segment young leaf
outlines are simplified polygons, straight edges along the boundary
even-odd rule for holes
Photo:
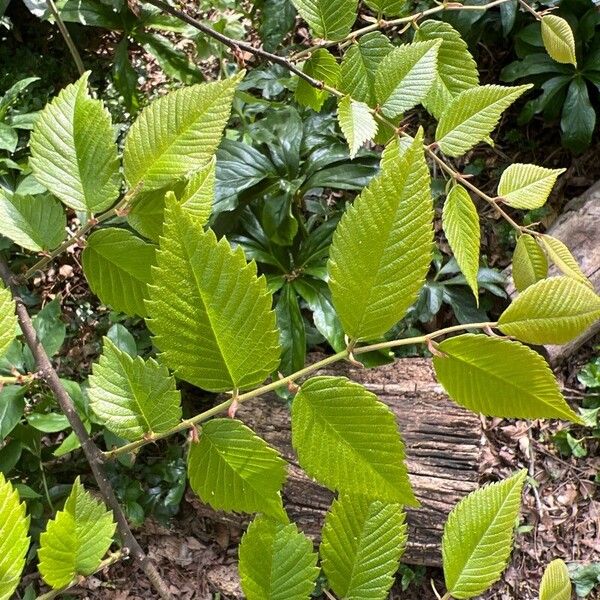
[[[365,0],[365,4],[372,10],[378,14],[389,16],[397,16],[402,14],[406,8],[407,4],[406,0]]]
[[[473,492],[457,504],[450,514],[444,529],[442,544],[443,567],[447,591],[453,598],[460,599],[472,598],[481,594],[500,578],[502,572],[505,568],[512,549],[514,525],[519,513],[522,490],[527,473],[524,469],[512,477],[504,481],[487,485]]]
[[[151,267],[155,260],[156,247],[144,241],[126,229],[108,228],[95,231],[88,239],[82,257],[84,273],[92,291],[98,296],[101,301],[115,310],[131,315],[146,316],[146,309],[144,299],[148,297],[148,284],[151,279]]]
[[[428,168],[423,155],[422,130],[402,157],[386,164],[378,177],[374,178],[343,216],[333,236],[328,267],[333,302],[347,335],[354,339],[372,339],[381,336],[403,317],[410,306],[416,299],[430,265],[433,239],[433,209]]]
[[[457,262],[473,293],[478,305],[478,288],[477,277],[479,266],[480,229],[478,212],[467,190],[459,185],[455,185],[448,195],[444,205],[442,219],[444,231]]]
[[[415,33],[415,41],[442,40],[438,51],[436,76],[429,92],[423,102],[424,107],[438,120],[453,98],[465,90],[479,85],[479,77],[476,64],[468,49],[467,45],[459,33],[450,24],[443,21],[428,20],[419,25]]]
[[[143,182],[143,190],[150,190],[160,188],[189,175],[212,158],[220,142],[225,125],[229,117],[235,89],[243,77],[244,71],[233,77],[220,81],[181,88],[154,101],[144,109],[129,130],[125,140],[123,159],[125,177],[132,188]]]
[[[404,446],[392,412],[371,393],[362,386],[343,377],[313,377],[302,385],[292,404],[292,444],[298,455],[299,463],[308,474],[330,489],[348,494],[364,496],[370,499],[414,505],[418,504],[411,489],[404,463]]]
[[[215,196],[216,178],[216,160],[214,156],[208,163],[191,174],[181,194],[178,199],[184,209],[200,227],[204,225],[209,221]]]
[[[254,519],[242,539],[239,549],[239,570],[242,589],[247,600],[309,600],[314,589],[319,570],[317,566],[317,555],[313,550],[312,543],[303,533],[299,532],[295,524],[283,524],[262,516]]]
[[[382,112],[386,117],[394,118],[423,101],[429,92],[436,77],[437,61],[437,55],[441,42],[436,40],[401,45],[390,52],[381,62],[378,68],[375,79],[375,89],[377,100]]]
[[[291,0],[300,15],[308,24],[314,37],[334,41],[340,40],[349,34],[357,16],[357,12],[358,4],[357,0]]]
[[[600,297],[588,286],[574,279],[567,277],[555,277],[539,281],[522,292],[502,314],[498,322],[498,327],[504,334],[515,337],[524,342],[534,344],[563,344],[577,337],[600,318]]]
[[[571,600],[572,594],[572,587],[567,566],[562,559],[555,559],[547,567],[544,572],[541,583],[540,588],[539,600]]]
[[[54,589],[66,586],[79,575],[87,576],[95,571],[111,544],[115,528],[111,512],[107,511],[104,505],[85,490],[78,477],[62,511],[57,512],[55,518],[47,522],[46,530],[40,535],[40,547],[38,551],[39,570],[45,582]]]
[[[523,234],[518,238],[513,257],[512,273],[515,286],[518,291],[521,292],[538,281],[545,278],[548,273],[548,262],[545,254],[533,236],[527,234]]]
[[[354,99],[374,107],[377,102],[375,92],[375,79],[377,70],[382,60],[392,51],[393,47],[388,38],[379,32],[371,32],[361,37],[349,47],[344,55],[341,66],[340,89]]]
[[[308,60],[304,63],[303,72],[308,75],[333,87],[338,85],[340,74],[340,66],[333,55],[325,49],[321,48],[314,51]],[[299,104],[310,107],[316,112],[320,111],[328,95],[327,91],[317,89],[301,78],[299,78],[295,92],[295,97]]]
[[[558,239],[546,234],[542,234],[540,238],[549,258],[558,268],[564,275],[580,281],[586,285],[592,287],[592,285],[582,271],[579,265],[566,245]]]
[[[353,159],[360,148],[364,143],[373,139],[377,132],[377,122],[371,113],[369,108],[365,103],[356,101],[349,96],[346,96],[338,102],[338,120],[342,131],[348,143],[350,151],[350,158]]]
[[[461,156],[477,144],[487,138],[496,126],[503,111],[507,108],[527,90],[532,86],[526,85],[511,87],[504,87],[496,85],[486,85],[468,89],[462,92],[452,100],[443,113],[438,123],[435,138],[439,147],[444,154],[453,157]]]
[[[443,356],[434,356],[433,361],[437,378],[448,394],[454,401],[470,410],[489,416],[532,419],[543,418],[558,418],[580,423],[581,419],[570,409],[563,397],[555,379],[545,360],[536,352],[516,341],[479,335],[467,334],[445,339],[438,347]]]
[[[26,514],[26,507],[25,502],[21,502],[18,492],[14,489],[10,481],[5,480],[4,474],[0,471],[0,600],[9,600],[18,586],[21,574],[25,565],[25,560],[30,541],[28,534],[30,518]]]
[[[541,33],[544,46],[551,58],[560,63],[567,64],[572,64],[575,68],[577,65],[575,43],[573,32],[568,22],[564,19],[556,15],[549,14],[543,16],[541,22]]]
[[[331,587],[338,597],[350,600],[385,600],[394,581],[394,575],[398,568],[400,558],[404,552],[407,539],[405,515],[400,504],[385,504],[381,502],[369,502],[365,497],[351,496],[342,496],[334,501],[326,517],[322,533],[322,540],[320,548],[323,570]]]
[[[55,199],[48,195],[24,196],[14,194],[10,197],[0,189],[0,233],[22,247],[35,252],[51,250],[58,246],[64,239],[66,235],[66,217],[62,205]]]
[[[281,520],[284,516],[280,491],[286,478],[286,464],[277,451],[269,446],[250,429],[237,420],[231,419],[213,419],[202,426],[199,442],[191,444],[188,456],[188,475],[192,489],[205,502],[218,510],[252,513],[260,511]]]
[[[93,367],[93,373],[89,378],[89,390],[90,406],[99,419],[110,431],[127,440],[135,440],[148,434],[164,432],[177,425],[181,418],[180,393],[176,388],[174,379],[170,376],[168,370],[150,357],[146,362],[140,357],[134,358],[119,349],[105,336],[103,352],[98,362]]]
[[[16,307],[11,292],[7,289],[0,286],[0,357],[3,357],[16,337],[16,333],[18,325],[17,317],[15,313]]]
[[[211,230],[203,232],[178,203],[172,199],[166,205],[164,230],[153,273],[153,283],[149,288],[150,300],[146,303],[150,317],[148,324],[155,337],[154,341],[162,352],[161,359],[182,379],[210,391],[224,391],[250,388],[260,383],[278,367],[280,352],[274,312],[271,309],[272,299],[267,290],[265,277],[257,277],[255,262],[247,264],[241,246],[233,251],[224,237],[218,241]]]
[[[557,177],[563,173],[566,169],[550,169],[531,164],[524,164],[516,163],[511,165],[502,173],[498,188],[498,195],[509,205],[515,208],[531,210],[544,205],[556,181]]]
[[[103,211],[110,207],[118,197],[120,185],[119,164],[111,120],[108,112],[101,101],[92,99],[87,90],[89,71],[76,82],[66,87],[43,110],[37,119],[30,140],[31,155],[30,164],[36,179],[65,204],[75,210],[94,213]]]

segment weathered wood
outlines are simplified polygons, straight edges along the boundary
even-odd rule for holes
[[[559,239],[567,245],[578,262],[583,272],[590,280],[596,290],[600,292],[600,180],[580,196],[572,200],[567,204],[563,213],[548,229],[548,234]],[[580,348],[584,343],[600,331],[600,320],[583,334],[569,343],[561,346],[549,345],[544,347],[545,353],[552,367],[557,367]],[[507,291],[512,298],[517,294],[511,277],[507,286]],[[558,274],[554,266],[550,275]],[[510,270],[506,271],[510,276]]]
[[[344,362],[322,373],[344,375],[362,383],[392,409],[395,414],[406,445],[408,471],[416,494],[422,505],[419,509],[408,509],[409,543],[403,560],[415,564],[440,565],[440,541],[445,519],[455,503],[478,486],[480,457],[481,425],[478,416],[463,410],[448,399],[434,379],[431,363],[428,359],[405,359],[377,369],[361,369]],[[298,464],[291,445],[289,409],[273,395],[242,406],[238,412],[238,417],[283,454],[290,464],[288,481],[284,490],[284,503],[292,520],[313,539],[318,539],[324,516],[333,498],[333,494],[305,476]],[[239,526],[248,522],[239,516],[216,512],[201,503],[190,494],[187,499],[192,500],[200,515]]]

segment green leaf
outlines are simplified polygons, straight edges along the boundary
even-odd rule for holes
[[[404,13],[407,6],[406,0],[365,0],[365,4],[379,15],[379,14],[387,16],[398,16]]]
[[[571,64],[577,67],[574,35],[569,23],[564,19],[556,15],[549,14],[543,16],[541,20],[541,33],[544,46],[551,57],[556,61],[563,64]]]
[[[526,164],[514,163],[504,170],[498,185],[498,195],[509,205],[515,208],[531,210],[544,205],[557,179],[567,169],[550,169],[532,164]]]
[[[512,549],[514,525],[520,510],[522,488],[527,474],[525,469],[503,482],[487,485],[473,492],[457,504],[450,514],[444,529],[442,544],[443,565],[446,587],[450,595],[458,600],[478,596],[499,579],[507,564]]]
[[[5,480],[4,474],[0,471],[0,600],[9,600],[18,586],[21,574],[24,568],[26,556],[30,541],[28,535],[29,523],[30,519],[26,514],[26,504],[20,501],[19,495],[10,482]]]
[[[337,87],[340,75],[340,66],[333,55],[325,49],[320,48],[314,51],[308,60],[303,64],[303,72],[307,75],[325,83],[330,86]],[[327,91],[317,89],[301,78],[299,78],[295,92],[295,98],[300,105],[311,107],[316,113],[320,111],[326,99],[330,95]]]
[[[539,600],[571,600],[572,596],[572,587],[567,566],[562,559],[554,559],[547,567],[544,572],[541,583],[540,588]]]
[[[64,88],[53,101],[46,106],[37,119],[30,140],[31,155],[30,164],[35,178],[66,205],[75,210],[94,213],[103,211],[110,207],[118,197],[120,185],[119,164],[110,115],[101,101],[92,99],[87,90],[89,71],[75,83]]]
[[[549,279],[544,279],[530,286],[516,298],[500,317],[498,327],[503,333],[530,344],[564,344],[578,336],[600,318],[600,297],[588,286],[574,279],[567,277],[554,277]]]
[[[340,40],[349,34],[357,16],[357,0],[291,0],[301,16],[308,24],[314,37],[334,41]]]
[[[2,443],[20,421],[23,416],[25,407],[25,399],[24,401],[25,390],[23,386],[17,385],[4,385],[0,390],[0,443]]]
[[[589,146],[593,138],[596,122],[596,111],[592,105],[586,81],[581,75],[577,75],[570,82],[562,110],[562,114],[560,126],[562,143],[575,154],[579,154]]]
[[[135,114],[139,107],[138,75],[129,58],[129,42],[127,36],[123,37],[116,47],[113,60],[113,70],[112,77],[115,88],[122,97],[128,110],[131,114]]]
[[[250,429],[236,419],[213,419],[202,426],[199,442],[191,444],[188,457],[188,475],[192,489],[206,503],[218,510],[232,511],[249,513],[262,512],[270,515],[280,520],[285,519],[280,492],[286,477],[286,464],[277,451],[260,438]]]
[[[132,188],[143,182],[143,190],[157,189],[189,175],[212,158],[220,142],[223,131],[229,117],[235,89],[243,77],[244,71],[235,76],[221,81],[180,88],[154,101],[144,109],[129,130],[125,140],[123,159],[125,177]]]
[[[96,231],[88,239],[82,256],[84,273],[92,291],[98,296],[101,301],[115,310],[131,315],[146,316],[146,311],[143,300],[148,297],[147,285],[151,279],[151,267],[155,260],[155,246],[144,241],[126,229],[109,228]]]
[[[0,287],[0,357],[4,356],[15,339],[18,325],[17,317],[15,313],[16,307],[11,292],[5,288]]]
[[[385,504],[381,502],[370,502],[364,498],[353,496],[342,496],[334,501],[326,517],[322,533],[322,540],[320,548],[323,570],[332,589],[341,598],[349,600],[385,600],[394,581],[394,575],[398,568],[400,558],[404,552],[407,539],[405,515],[400,504]]]
[[[40,413],[34,412],[28,416],[27,420],[29,424],[36,429],[45,433],[56,433],[69,428],[70,424],[68,419],[64,414],[54,413]]]
[[[507,108],[527,90],[533,86],[529,85],[505,87],[496,85],[486,85],[468,89],[462,92],[451,101],[442,115],[437,126],[435,138],[439,147],[444,154],[453,157],[461,156],[477,144],[487,138],[496,126],[503,111]]]
[[[168,370],[150,357],[146,362],[140,357],[134,358],[119,349],[105,336],[103,352],[98,362],[93,367],[93,373],[89,378],[89,388],[88,393],[91,408],[102,423],[111,431],[120,437],[132,441],[149,434],[165,432],[178,424],[181,418],[180,394],[175,385],[175,381],[169,374]]]
[[[437,71],[432,87],[423,102],[424,107],[438,120],[454,97],[468,89],[478,86],[479,82],[479,77],[476,64],[459,32],[454,29],[450,24],[443,21],[428,20],[420,24],[415,33],[415,41],[441,40],[437,56]]]
[[[374,108],[377,102],[375,92],[375,78],[378,67],[382,60],[392,51],[393,47],[388,38],[379,32],[371,32],[361,37],[350,46],[344,55],[341,66],[340,89],[358,101],[364,102]]]
[[[264,517],[257,517],[250,525],[243,537],[239,549],[239,570],[242,589],[247,600],[310,600],[319,571],[317,565],[317,555],[313,550],[312,543],[303,533],[299,532],[295,524],[283,524]]]
[[[444,340],[438,347],[443,356],[434,356],[433,361],[437,379],[455,402],[468,409],[489,416],[530,419],[547,418],[558,418],[580,423],[581,419],[570,409],[563,397],[556,381],[545,360],[536,352],[516,341],[482,335],[466,334]]]
[[[381,62],[378,68],[375,79],[375,87],[376,97],[382,113],[387,117],[392,118],[396,117],[423,101],[429,92],[436,78],[437,56],[441,41],[436,40],[401,45],[390,52]]]
[[[545,254],[534,237],[527,234],[523,234],[518,238],[513,257],[512,272],[514,283],[517,290],[521,292],[538,281],[545,278],[548,273],[548,262]]]
[[[404,463],[404,446],[392,412],[371,393],[362,386],[343,377],[332,377],[325,376],[311,378],[302,385],[292,404],[292,442],[300,464],[307,474],[329,488],[342,493],[364,496],[370,499],[414,505],[418,504],[413,494]]]
[[[382,335],[401,319],[416,299],[430,265],[433,239],[433,211],[429,173],[423,154],[422,130],[402,157],[385,164],[380,175],[372,180],[343,216],[334,234],[328,267],[333,302],[347,335],[354,339],[373,339]]]
[[[10,197],[0,190],[0,233],[24,248],[36,252],[51,250],[57,247],[64,239],[66,235],[66,217],[62,205],[55,199],[48,195],[24,196],[14,194]]]
[[[283,375],[288,375],[303,368],[305,363],[306,349],[306,335],[304,321],[293,285],[285,282],[275,309],[277,324],[280,334],[281,358],[279,370]]]
[[[539,237],[549,258],[564,275],[578,280],[591,287],[593,286],[582,271],[579,265],[568,248],[563,242],[556,238],[547,234],[543,234]]]
[[[181,194],[178,199],[184,209],[200,227],[204,225],[209,221],[215,196],[216,176],[216,161],[214,157],[206,164],[191,174]]]
[[[66,586],[79,575],[88,576],[96,570],[111,544],[115,528],[111,512],[107,511],[104,504],[94,498],[83,486],[77,478],[62,511],[57,512],[55,518],[47,522],[46,530],[40,535],[40,547],[38,551],[39,570],[45,582],[55,589]]]
[[[350,158],[353,159],[362,145],[366,142],[372,140],[377,133],[377,123],[369,108],[365,103],[356,101],[349,96],[346,96],[338,102],[338,119],[340,127],[348,143],[350,151]]]
[[[478,289],[477,276],[479,267],[480,230],[479,217],[476,208],[467,190],[459,185],[455,185],[448,195],[443,210],[443,228],[456,260],[472,291],[478,305]]]
[[[232,251],[225,237],[218,241],[212,231],[203,232],[177,202],[167,202],[163,235],[157,257],[157,265],[153,270],[153,285],[149,286],[151,300],[147,302],[150,319],[147,324],[155,336],[154,342],[162,352],[161,358],[180,378],[210,391],[222,391],[253,388],[276,370],[280,357],[279,337],[274,313],[271,309],[272,299],[268,292],[264,276],[257,277],[255,262],[247,264],[241,246]]]
[[[293,29],[295,24],[296,10],[290,0],[264,0],[262,3],[260,29],[260,34],[265,50],[272,52],[281,44],[288,33]]]

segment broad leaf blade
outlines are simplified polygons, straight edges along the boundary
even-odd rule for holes
[[[588,286],[572,278],[566,277],[555,277],[542,280],[530,286],[516,298],[500,317],[498,327],[503,333],[530,344],[565,344],[581,334],[600,318],[600,297]]]
[[[567,246],[559,239],[547,234],[543,234],[539,237],[550,259],[563,274],[567,276],[575,279],[591,287],[592,285],[583,272]]]
[[[404,551],[407,539],[405,516],[400,505],[377,502],[370,502],[365,498],[354,496],[342,496],[334,501],[327,515],[323,529],[320,553],[324,572],[333,590],[338,597],[350,600],[385,600],[394,581],[394,575],[398,568],[400,559]]]
[[[181,418],[180,393],[176,388],[174,379],[170,376],[168,370],[150,357],[146,362],[140,357],[134,358],[125,352],[118,349],[108,338],[104,338],[104,349],[98,363],[93,366],[93,373],[89,378],[89,390],[90,406],[99,419],[110,431],[123,438],[132,441],[149,434],[164,432],[177,425]]]
[[[340,66],[333,55],[325,49],[320,48],[314,51],[308,60],[304,63],[303,72],[307,75],[332,87],[337,87],[340,75]],[[299,78],[295,92],[295,97],[299,104],[312,108],[314,111],[319,112],[329,94],[327,91],[317,89],[301,78]]]
[[[503,111],[522,95],[532,85],[527,85],[512,87],[504,87],[496,85],[486,85],[468,89],[462,92],[452,100],[442,115],[437,126],[435,138],[440,150],[445,154],[452,157],[461,156],[477,144],[487,138],[496,126]]]
[[[36,179],[64,203],[75,210],[94,213],[105,210],[111,206],[118,197],[120,185],[119,164],[110,116],[101,101],[92,99],[87,90],[88,72],[75,83],[64,88],[53,101],[46,106],[37,119],[31,135],[31,153],[30,164]]]
[[[526,234],[522,234],[518,239],[513,256],[512,273],[515,286],[518,291],[521,292],[538,281],[545,278],[548,273],[548,262],[545,254],[533,236]]]
[[[385,57],[379,66],[375,80],[375,88],[377,100],[382,112],[386,117],[393,118],[398,116],[423,101],[429,92],[435,80],[437,65],[437,55],[441,42],[437,40],[432,40],[403,45],[396,48]]]
[[[437,378],[454,401],[470,410],[491,416],[532,419],[543,418],[558,418],[580,423],[581,419],[569,408],[560,391],[557,382],[544,359],[534,351],[518,342],[481,335],[466,334],[444,340],[439,345],[440,356],[434,356],[433,361]]]
[[[55,199],[48,195],[25,196],[15,195],[10,197],[0,190],[0,233],[22,247],[35,252],[46,251],[56,248],[64,239],[66,235],[66,217],[62,205]]]
[[[30,541],[28,535],[30,518],[26,515],[26,504],[20,501],[19,495],[10,482],[5,480],[4,474],[0,471],[0,600],[9,600],[18,586],[22,572],[25,566],[25,560]]]
[[[371,393],[362,386],[341,377],[324,377],[313,378],[303,383],[292,404],[292,442],[302,468],[311,476],[330,489],[349,494],[364,496],[371,499],[413,505],[417,504],[411,488],[404,462],[404,446],[392,412]]]
[[[415,41],[441,40],[437,58],[437,74],[430,90],[423,102],[424,107],[438,120],[452,99],[465,90],[479,85],[479,77],[476,64],[459,32],[454,29],[450,24],[442,21],[428,20],[420,24],[415,34]]]
[[[568,569],[563,560],[559,559],[554,559],[547,567],[544,572],[541,583],[540,588],[539,600],[571,600],[572,596],[572,587]]]
[[[470,494],[457,505],[450,514],[444,529],[442,544],[443,565],[446,587],[453,598],[462,599],[475,597],[482,593],[498,580],[506,565],[512,549],[514,525],[519,513],[522,490],[527,473],[523,470],[514,476],[504,481],[488,485]]]
[[[476,208],[467,190],[460,185],[456,185],[451,190],[444,205],[442,221],[444,231],[457,262],[468,283],[478,304],[478,288],[477,277],[479,265],[480,230],[479,217]]]
[[[15,339],[18,323],[15,312],[16,308],[11,292],[7,289],[0,286],[0,357],[4,356],[10,346]]]
[[[372,140],[377,133],[377,123],[369,108],[365,103],[356,101],[348,96],[346,96],[339,101],[338,108],[338,119],[340,127],[348,143],[350,151],[350,158],[353,159],[362,145],[366,142]]]
[[[216,161],[214,156],[207,164],[191,174],[181,194],[178,199],[185,211],[201,226],[205,225],[208,221],[211,214],[215,196],[216,178]]]
[[[317,566],[317,555],[313,550],[311,541],[297,529],[295,524],[283,524],[264,517],[257,517],[250,525],[243,537],[239,549],[239,570],[242,588],[247,600],[309,600],[314,589],[319,570]]]
[[[357,0],[291,0],[300,15],[308,24],[314,37],[328,40],[337,41],[348,35],[356,19],[358,4]]]
[[[544,205],[559,175],[563,173],[566,169],[550,169],[532,164],[513,163],[502,173],[498,188],[498,194],[506,203],[515,208],[531,210]]]
[[[235,89],[243,76],[243,72],[234,77],[221,81],[182,88],[157,99],[144,109],[131,127],[126,137],[123,156],[125,177],[132,188],[142,183],[145,190],[161,188],[192,173],[212,158],[220,142],[225,125],[229,117]]]
[[[224,391],[236,389],[247,389],[261,383],[277,368],[280,352],[274,313],[271,309],[272,299],[267,290],[265,277],[257,277],[255,263],[246,263],[242,247],[233,251],[224,237],[218,241],[212,231],[203,232],[177,202],[173,200],[166,207],[164,231],[157,257],[157,266],[153,268],[153,284],[149,286],[150,296],[147,306],[150,317],[148,324],[157,346],[162,352],[161,359],[181,378],[209,391]]]
[[[155,246],[144,241],[125,229],[109,228],[96,231],[88,239],[82,257],[84,273],[92,291],[98,296],[101,301],[115,310],[131,315],[146,316],[146,310],[144,299],[148,297],[148,284],[151,279],[151,267],[155,260]]]
[[[46,530],[40,535],[40,546],[38,553],[40,573],[47,584],[56,589],[66,586],[79,575],[87,576],[95,571],[111,544],[115,528],[111,512],[107,511],[105,506],[84,489],[78,478],[75,482],[62,511],[57,512],[55,518],[47,522]]]
[[[378,14],[381,14],[387,16],[397,16],[403,14],[407,6],[406,0],[365,0],[366,5]]]
[[[334,234],[328,266],[333,302],[346,333],[353,339],[372,339],[381,336],[403,317],[417,296],[430,265],[433,237],[433,211],[429,173],[423,154],[422,131],[406,152],[395,161],[390,161],[344,214]]]
[[[548,53],[555,61],[565,64],[571,64],[577,68],[577,64],[574,35],[569,23],[564,19],[556,15],[549,14],[542,17],[541,24],[541,32],[544,45]]]
[[[192,489],[202,500],[216,509],[221,510],[251,513],[262,512],[281,520],[284,515],[280,492],[286,477],[286,464],[277,451],[269,446],[250,429],[237,420],[231,419],[214,419],[202,426],[199,442],[191,444],[188,457],[188,475]]]

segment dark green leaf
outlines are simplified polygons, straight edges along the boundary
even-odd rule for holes
[[[292,29],[295,22],[296,10],[290,0],[263,0],[261,12],[261,22],[259,30],[265,50],[272,52],[279,46],[285,37]]]
[[[569,87],[563,110],[561,122],[562,141],[565,146],[578,155],[590,145],[595,127],[596,121],[596,114],[594,109],[591,104],[586,83],[582,76],[575,77]]]
[[[125,36],[117,45],[114,57],[113,72],[113,82],[117,90],[123,98],[128,109],[132,113],[136,113],[139,107],[138,76],[129,58],[129,43]]]
[[[303,368],[306,354],[306,337],[304,321],[299,306],[295,290],[291,283],[286,283],[282,289],[275,310],[280,337],[281,359],[279,369],[283,375],[288,375]]]
[[[3,442],[7,436],[19,422],[22,416],[25,407],[24,394],[24,388],[17,385],[4,386],[0,391],[0,442]]]

